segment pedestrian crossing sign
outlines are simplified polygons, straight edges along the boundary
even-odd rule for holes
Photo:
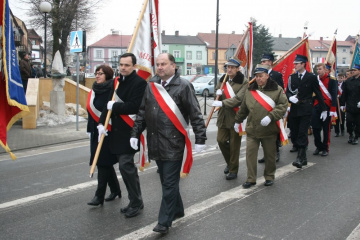
[[[86,40],[86,36],[85,31],[72,31],[70,34],[70,52],[79,53],[77,52],[82,52],[86,51],[86,43],[85,45]]]

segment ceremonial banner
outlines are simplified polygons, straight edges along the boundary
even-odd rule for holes
[[[249,79],[251,76],[253,64],[252,63],[253,43],[253,27],[251,22],[249,22],[249,26],[244,35],[238,47],[234,56],[234,58],[236,58],[243,62],[240,64],[242,65],[240,66],[244,68],[244,73],[245,77]]]
[[[10,155],[13,160],[17,158],[12,153],[7,143],[7,132],[16,121],[29,113],[29,110],[26,101],[17,58],[17,54],[14,42],[14,34],[8,0],[1,0],[0,4],[1,20],[2,43],[1,44],[1,69],[0,92],[0,144]]]
[[[161,52],[160,48],[161,46],[161,35],[159,25],[159,0],[145,0],[144,5],[142,10],[129,47],[128,52],[132,53],[136,56],[137,60],[138,75],[144,79],[148,80],[155,75],[155,59]]]
[[[334,38],[327,54],[326,63],[327,64],[331,65],[331,67],[330,71],[334,77],[335,75],[336,77],[336,59],[337,43],[335,37]]]
[[[308,62],[306,65],[306,71],[311,72],[312,72],[311,67],[311,61],[309,49],[308,44],[308,38],[306,38],[302,40],[285,54],[279,60],[275,62],[273,68],[274,70],[279,72],[283,75],[284,85],[285,92],[288,84],[288,79],[291,74],[295,72],[294,65],[294,61],[297,54],[307,56],[308,60]]]
[[[350,68],[348,69],[352,69],[356,63],[357,64],[360,65],[360,47],[358,42],[359,36],[359,34],[356,40],[354,51],[352,58],[351,65],[350,63]]]

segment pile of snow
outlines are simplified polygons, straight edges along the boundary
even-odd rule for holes
[[[65,116],[61,116],[54,113],[50,111],[50,103],[44,101],[42,106],[39,112],[39,117],[37,121],[37,126],[54,126],[69,123],[76,122],[76,104],[70,103],[66,103],[65,110]],[[80,107],[79,105],[79,122],[82,122],[87,121],[87,111]]]

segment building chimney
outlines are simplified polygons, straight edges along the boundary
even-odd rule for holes
[[[232,34],[235,34],[235,31],[232,31]]]
[[[179,30],[175,31],[175,36],[179,36],[179,31],[177,31]]]
[[[282,38],[282,34],[279,34],[279,38]]]
[[[215,30],[211,30],[211,33],[214,34],[215,34]]]
[[[323,41],[323,37],[320,37],[320,41]]]
[[[112,33],[112,35],[119,35],[119,30],[117,30],[111,29]]]
[[[162,30],[162,35],[165,35],[165,30]]]

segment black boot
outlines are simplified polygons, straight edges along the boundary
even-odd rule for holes
[[[89,202],[86,204],[93,206],[103,205],[104,201],[104,198],[101,198],[97,196],[93,196],[95,197]]]
[[[105,201],[112,201],[118,196],[120,199],[122,197],[121,192],[122,191],[115,193],[111,193],[106,199],[105,197]]]
[[[302,166],[306,166],[307,164],[307,159],[306,152],[307,148],[302,148],[300,155],[300,159],[301,159]]]
[[[298,148],[298,154],[295,162],[292,163],[292,165],[298,168],[302,168],[302,164],[300,156],[301,152],[301,150],[304,148]]]

